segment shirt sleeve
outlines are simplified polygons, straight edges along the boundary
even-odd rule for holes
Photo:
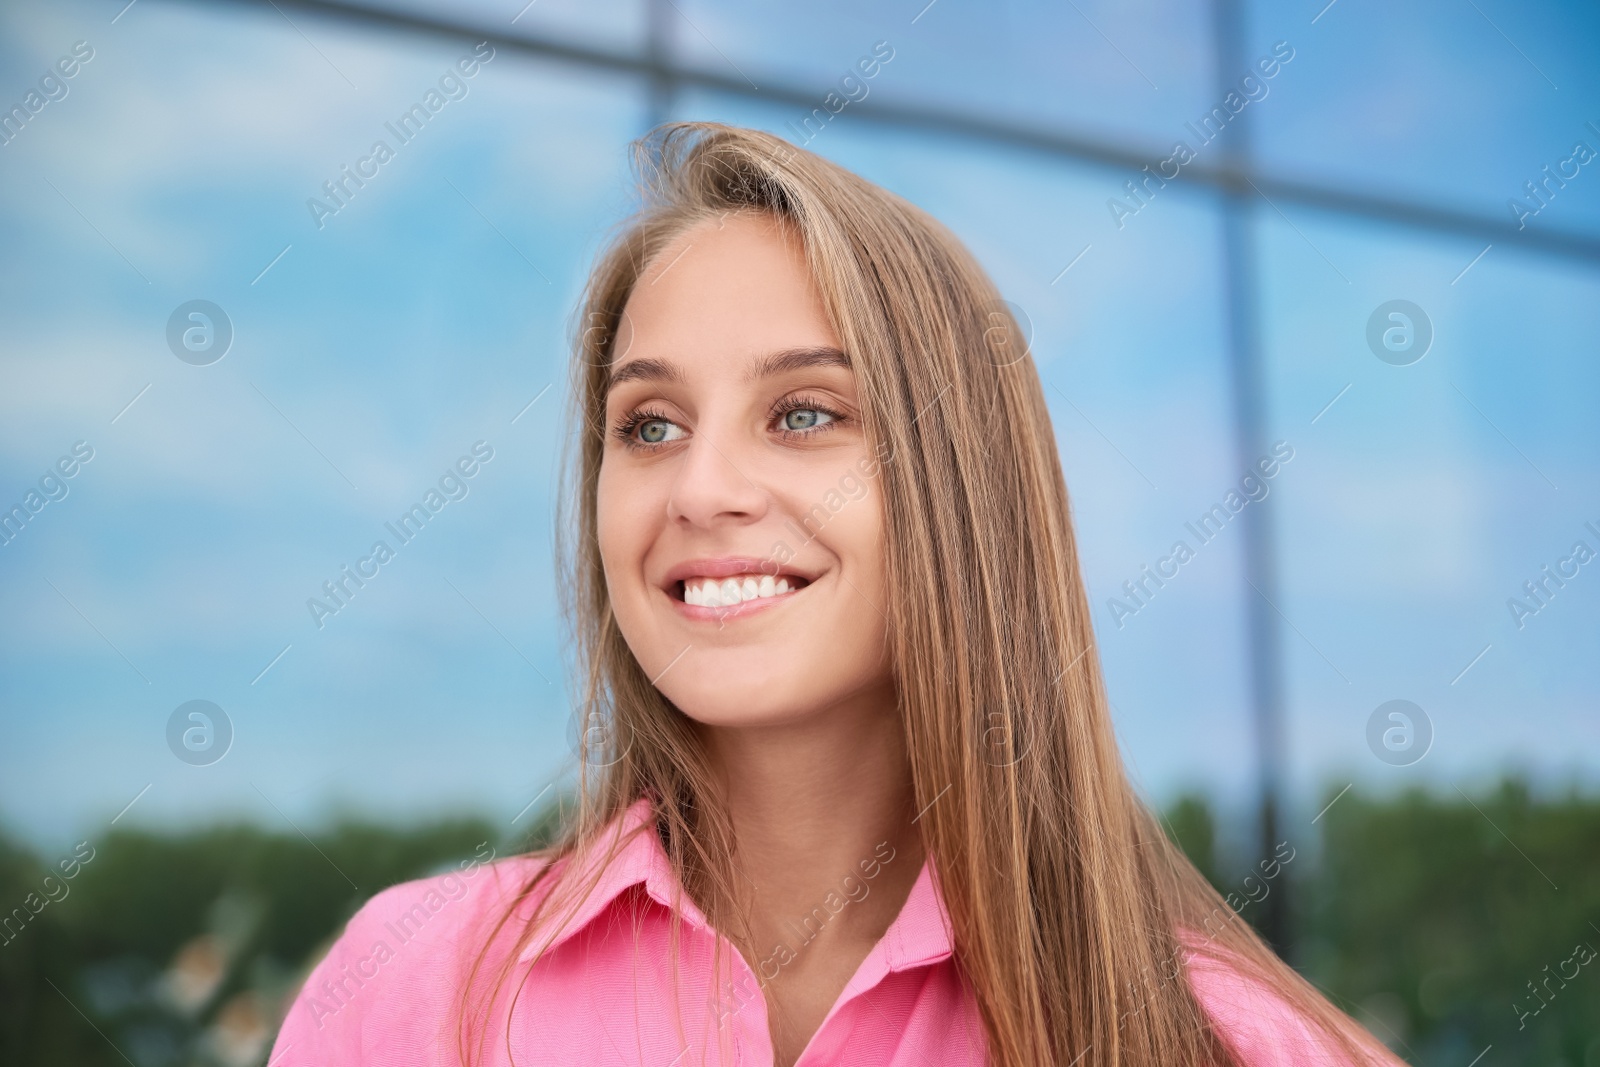
[[[314,967],[290,1005],[268,1061],[269,1067],[427,1067],[457,1063],[458,1013],[463,980],[483,948],[484,923],[500,915],[541,861],[521,857],[493,863],[463,863],[461,871],[393,886],[374,896],[351,918],[324,958]]]
[[[386,968],[392,970],[405,946],[399,945],[391,917],[402,909],[400,903],[406,891],[416,892],[412,885],[395,886],[371,898],[348,922],[344,930],[321,961],[312,969],[288,1010],[268,1061],[270,1067],[325,1067],[329,1065],[383,1064],[383,1057],[370,1055],[363,1037],[369,1016],[380,1009],[380,1002],[393,1000],[392,992],[385,990]]]
[[[1367,1035],[1368,1055],[1354,1061],[1341,1046],[1306,1019],[1287,999],[1264,983],[1246,975],[1214,954],[1192,951],[1187,954],[1187,972],[1197,1000],[1208,1015],[1220,1040],[1244,1067],[1403,1067],[1402,1063],[1373,1038]]]

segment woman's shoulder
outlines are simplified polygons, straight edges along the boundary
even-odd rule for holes
[[[1180,931],[1179,940],[1184,949],[1185,969],[1194,996],[1208,1016],[1217,1035],[1244,1067],[1399,1067],[1400,1062],[1369,1034],[1352,1034],[1367,1047],[1363,1057],[1355,1060],[1332,1035],[1326,1033],[1266,978],[1258,976],[1233,953],[1193,931]]]
[[[499,918],[547,862],[546,856],[534,854],[495,859],[493,850],[481,845],[476,858],[461,861],[454,869],[392,886],[372,896],[346,924],[345,932],[334,945],[366,948],[364,937],[371,936],[376,944],[387,943],[397,952],[401,946],[455,941],[463,929],[488,915]]]
[[[274,1067],[331,1062],[385,1063],[387,1053],[443,1044],[463,985],[496,924],[515,906],[519,915],[531,908],[531,901],[516,903],[530,882],[548,863],[546,856],[528,855],[497,859],[483,845],[476,856],[443,873],[392,886],[374,895],[355,913],[308,976],[287,1010],[273,1053]]]

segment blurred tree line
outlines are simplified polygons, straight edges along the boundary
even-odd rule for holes
[[[559,817],[552,806],[525,838],[508,842],[484,820],[456,819],[404,830],[350,822],[308,839],[237,825],[179,834],[120,829],[82,851],[42,857],[0,838],[0,953],[0,1063],[106,1067],[132,1062],[139,1067],[259,1067],[284,1010],[306,974],[360,903],[388,885],[448,869],[489,843],[502,856],[544,843]],[[1464,1067],[1492,1045],[1481,1065],[1600,1066],[1600,797],[1535,798],[1515,779],[1484,796],[1411,792],[1390,800],[1343,794],[1299,840],[1286,830],[1298,854],[1273,885],[1287,894],[1293,918],[1289,960],[1413,1065]],[[1173,836],[1220,891],[1244,898],[1247,867],[1219,855],[1214,817],[1204,798],[1186,796],[1165,813]]]
[[[1285,868],[1293,934],[1284,954],[1297,969],[1410,1063],[1427,1067],[1514,1064],[1536,1067],[1600,1067],[1600,887],[1600,798],[1577,794],[1535,800],[1524,782],[1512,778],[1485,796],[1413,790],[1391,799],[1367,798],[1356,790],[1323,798],[1332,804],[1313,826],[1282,831],[1300,855]],[[1169,832],[1219,891],[1245,897],[1243,865],[1236,876],[1216,855],[1214,822],[1204,799],[1186,796],[1167,813]],[[1246,905],[1240,913],[1252,922],[1261,911]]]

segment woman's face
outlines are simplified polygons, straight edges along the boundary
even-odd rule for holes
[[[622,633],[645,672],[680,711],[709,726],[787,723],[855,699],[882,701],[889,689],[882,510],[876,482],[883,462],[864,440],[856,380],[817,295],[798,240],[769,215],[743,214],[703,223],[687,231],[647,265],[626,306],[616,340],[606,411],[607,434],[597,490],[599,544],[613,609]]]

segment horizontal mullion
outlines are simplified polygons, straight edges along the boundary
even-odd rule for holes
[[[1415,201],[1365,193],[1229,165],[1209,165],[1196,161],[1183,166],[1185,181],[1228,196],[1246,199],[1270,198],[1273,202],[1469,238],[1600,263],[1600,237],[1562,230],[1519,229],[1510,222]],[[532,35],[512,34],[435,15],[388,9],[349,0],[273,0],[277,7],[302,10],[339,21],[474,41],[487,40],[500,50],[639,77],[660,86],[697,88],[810,110],[819,104],[819,90],[763,79],[759,90],[741,78],[678,64],[641,52],[611,50]],[[948,109],[878,100],[853,103],[850,111],[855,119],[981,140],[1005,147],[1026,149],[1113,170],[1137,170],[1164,157],[1162,152]]]

